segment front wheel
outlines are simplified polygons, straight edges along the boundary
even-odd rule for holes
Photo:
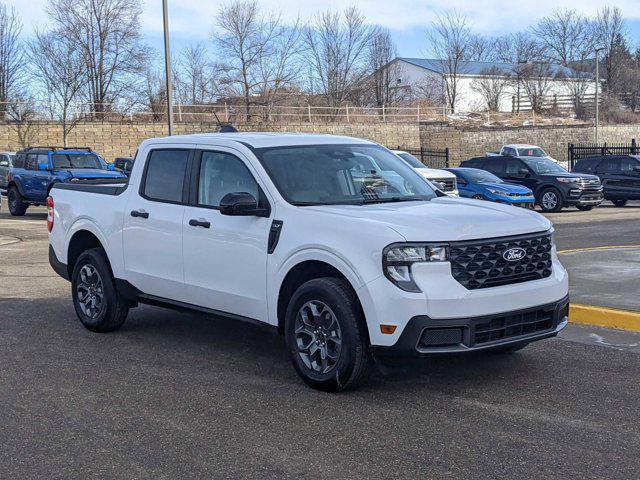
[[[589,211],[593,209],[593,206],[591,205],[577,205],[576,208],[581,211]]]
[[[130,306],[118,293],[115,287],[115,282],[104,250],[97,248],[86,250],[80,255],[74,266],[72,277],[72,295],[74,307],[77,315],[82,324],[90,331],[102,333],[116,330],[120,328],[126,319]]]
[[[285,334],[287,346],[294,368],[303,381],[313,388],[324,391],[336,392],[355,387],[365,381],[372,363],[366,327],[355,293],[346,281],[338,278],[326,277],[311,280],[300,286],[292,296],[287,309],[285,321]]]
[[[610,201],[617,207],[623,207],[627,204],[627,200],[625,199],[618,199]]]
[[[25,214],[28,207],[28,204],[24,202],[22,197],[17,187],[13,186],[9,189],[8,196],[8,203],[9,211],[12,216],[22,216]]]
[[[558,190],[554,188],[545,188],[540,194],[539,203],[543,211],[548,213],[552,213],[559,212],[562,208],[562,198]]]
[[[484,196],[480,194],[476,194],[471,198],[479,200],[484,200]]]

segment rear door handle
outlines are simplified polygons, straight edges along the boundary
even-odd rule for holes
[[[130,212],[131,217],[142,218],[146,219],[149,218],[149,213],[143,210],[134,210]]]
[[[189,225],[195,227],[197,227],[210,228],[211,225],[209,221],[194,219],[190,219],[189,221]]]

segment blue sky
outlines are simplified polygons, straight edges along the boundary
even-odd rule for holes
[[[524,0],[520,1],[506,0],[478,0],[474,1],[444,0],[259,0],[260,5],[267,11],[280,10],[287,21],[292,21],[298,16],[305,20],[315,13],[329,8],[341,9],[351,5],[358,6],[369,22],[380,24],[389,28],[397,44],[400,56],[429,56],[430,52],[425,37],[425,31],[438,12],[456,10],[466,15],[473,30],[481,34],[498,35],[524,29],[542,17],[549,14],[556,8],[574,8],[586,15],[593,15],[604,5],[619,6],[628,20],[627,26],[635,47],[640,41],[640,6],[638,0],[620,0],[609,2],[586,0],[555,1],[551,0]],[[213,17],[223,1],[219,0],[168,0],[172,46],[177,50],[189,43],[202,42],[209,44],[213,29]],[[162,46],[162,29],[161,0],[145,0],[142,27],[146,41],[160,53]],[[47,19],[43,9],[47,0],[4,0],[5,4],[14,6],[23,19],[25,37],[31,36],[34,28],[46,24]]]

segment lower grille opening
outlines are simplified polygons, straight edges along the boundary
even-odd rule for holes
[[[426,347],[447,346],[460,344],[463,340],[463,333],[462,328],[446,328],[444,329],[427,329],[423,331],[419,344],[422,347]]]
[[[528,335],[552,330],[554,326],[553,311],[538,310],[533,312],[501,316],[477,322],[474,329],[474,344],[478,345],[510,338]]]

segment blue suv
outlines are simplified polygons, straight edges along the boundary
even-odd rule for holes
[[[126,175],[105,162],[100,156],[89,148],[37,147],[31,147],[16,153],[13,164],[8,176],[7,189],[9,209],[12,216],[23,216],[30,205],[44,205],[51,189],[54,184],[59,183],[93,182],[110,181],[126,181]]]
[[[485,200],[533,209],[535,204],[535,199],[532,190],[524,186],[507,183],[498,177],[487,171],[474,168],[462,168],[449,168],[445,169],[456,175],[460,197],[464,197]]]

